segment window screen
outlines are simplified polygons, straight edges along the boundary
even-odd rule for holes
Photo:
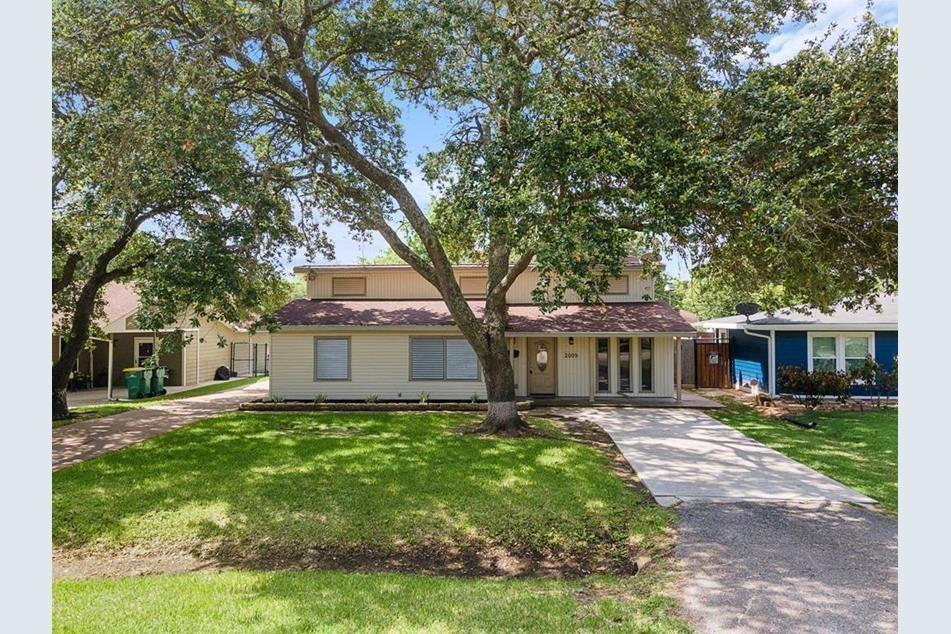
[[[469,277],[461,277],[459,281],[460,289],[464,295],[471,296],[485,296],[487,288],[487,277],[479,276],[473,276]]]
[[[335,296],[366,296],[366,278],[362,277],[334,277],[332,280],[332,294]]]
[[[410,354],[411,378],[415,380],[479,380],[478,358],[467,340],[453,338],[411,338]]]
[[[619,277],[609,279],[607,294],[627,294],[629,289],[628,284],[629,277],[626,274]]]
[[[328,338],[316,338],[315,343],[315,375],[317,380],[344,380],[349,379],[349,339],[343,338],[334,339]]]
[[[446,351],[446,379],[468,379],[473,380],[478,379],[478,361],[475,353],[468,341],[461,339],[445,339]]]
[[[444,376],[445,363],[444,350],[444,340],[437,338],[413,338],[411,342],[411,377],[415,380],[442,380]]]

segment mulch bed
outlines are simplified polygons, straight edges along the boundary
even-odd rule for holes
[[[243,411],[280,411],[296,412],[329,411],[393,412],[410,411],[437,412],[445,411],[458,412],[476,412],[487,411],[487,402],[434,402],[426,403],[397,401],[375,402],[370,403],[350,401],[315,403],[311,401],[288,401],[282,402],[260,401],[253,401],[240,404],[239,409]],[[535,404],[530,400],[516,402],[516,408],[521,411],[531,409]]]

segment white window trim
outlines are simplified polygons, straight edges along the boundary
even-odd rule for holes
[[[148,337],[134,337],[133,346],[133,354],[132,367],[141,367],[139,364],[139,343],[154,343],[153,351],[158,348],[160,341],[158,338],[150,336]]]
[[[836,371],[845,371],[845,339],[848,337],[866,337],[869,342],[868,354],[875,358],[875,331],[811,331],[807,333],[807,370],[813,372],[813,339],[816,337],[835,337],[836,353]]]

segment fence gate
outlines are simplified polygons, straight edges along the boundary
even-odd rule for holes
[[[263,344],[243,342],[232,342],[231,347],[231,364],[230,369],[235,376],[257,376],[261,374],[268,374],[269,356],[268,344]]]
[[[696,378],[696,387],[701,388],[732,388],[732,383],[730,367],[730,347],[729,342],[698,341],[695,346]]]

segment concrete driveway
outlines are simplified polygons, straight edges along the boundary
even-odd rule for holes
[[[690,410],[576,408],[558,413],[591,421],[605,429],[657,500],[665,505],[676,505],[680,521],[676,554],[684,574],[678,590],[688,618],[699,632],[893,632],[897,630],[897,520],[869,507],[875,501],[755,441],[700,412]]]
[[[269,391],[269,378],[256,383],[207,395],[159,402],[133,410],[105,417],[73,423],[52,430],[52,467],[54,471],[103,454],[111,452],[219,413],[236,409],[241,403],[264,397]]]

